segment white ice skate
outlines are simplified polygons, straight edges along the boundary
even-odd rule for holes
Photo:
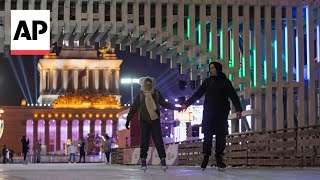
[[[146,160],[146,159],[141,159],[141,168],[145,173],[147,169]]]
[[[163,170],[164,170],[165,173],[168,168],[166,164],[166,162],[165,158],[162,158],[160,162],[160,166],[161,165]]]

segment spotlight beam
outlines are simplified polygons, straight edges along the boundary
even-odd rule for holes
[[[33,62],[34,64],[33,63],[34,67],[34,75],[35,89],[35,98],[36,98],[35,102],[37,102],[38,92],[37,85],[38,87],[37,82],[37,62],[38,56],[34,56]]]
[[[27,91],[28,94],[32,104],[33,104],[33,103],[29,87],[28,82],[26,76],[25,70],[23,65],[22,63],[22,59],[20,55],[18,58],[19,65],[22,72],[22,74],[24,81]]]
[[[10,55],[9,57],[9,62],[12,69],[14,73],[14,75],[19,85],[20,89],[21,90],[25,100],[26,100],[29,105],[30,102],[26,96],[25,92],[20,80],[16,69],[12,61],[12,59]]]

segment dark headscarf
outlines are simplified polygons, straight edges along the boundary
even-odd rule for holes
[[[210,65],[213,64],[215,68],[218,73],[222,73],[222,65],[218,62],[211,62],[209,65],[209,69],[210,67]]]
[[[209,65],[209,71],[210,69],[210,65],[213,64],[218,74],[218,76],[223,77],[221,78],[226,78],[226,76],[222,71],[222,64],[218,62],[211,62]]]

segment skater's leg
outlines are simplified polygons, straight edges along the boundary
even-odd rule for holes
[[[223,155],[224,149],[225,151],[226,143],[226,135],[216,135],[216,146],[215,153],[218,154]]]
[[[201,164],[201,168],[203,168],[203,170],[207,167],[209,160],[209,156],[211,156],[212,142],[213,133],[210,131],[205,131],[204,133],[203,150],[203,160]]]
[[[110,152],[106,152],[106,157],[108,165],[109,164],[110,158]]]
[[[205,132],[204,134],[203,149],[203,153],[204,155],[208,155],[211,156],[212,142],[213,133],[211,132]]]
[[[146,159],[147,157],[147,153],[149,148],[150,132],[151,127],[150,126],[147,122],[141,121],[140,122],[140,137],[141,141],[140,152],[140,156],[141,160],[142,158]]]
[[[226,166],[226,165],[223,161],[223,153],[225,149],[226,145],[226,135],[216,135],[216,145],[215,156],[217,164],[217,167],[220,168],[225,168]]]
[[[162,136],[160,121],[160,119],[158,119],[152,122],[152,137],[155,144],[155,146],[159,155],[160,161],[160,163],[163,169],[166,170],[167,168],[166,159],[166,155],[163,141]]]
[[[155,146],[158,152],[160,160],[161,159],[166,158],[166,155],[163,141],[162,136],[160,121],[159,119],[158,119],[153,122],[152,123],[152,137],[155,144]]]

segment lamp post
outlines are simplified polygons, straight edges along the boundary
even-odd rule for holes
[[[128,78],[125,78],[121,79],[121,84],[130,84],[131,86],[131,104],[133,104],[133,84],[138,84],[139,83],[139,79]]]

